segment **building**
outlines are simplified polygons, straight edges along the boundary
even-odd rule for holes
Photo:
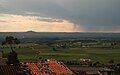
[[[32,74],[35,75],[75,75],[75,73],[71,70],[62,62],[58,62],[57,60],[53,59],[49,59],[43,63],[28,63],[26,64],[31,71]]]
[[[20,66],[15,65],[17,66],[9,65],[0,65],[0,75],[20,75],[21,70]]]
[[[57,60],[53,59],[48,59],[47,61],[41,62],[37,62],[23,63],[19,65],[11,65],[13,64],[9,65],[0,65],[0,75],[76,75],[73,71],[62,62],[58,62]]]
[[[116,72],[112,69],[101,67],[84,67],[86,66],[82,67],[76,66],[71,66],[73,67],[69,67],[78,75],[112,75]]]

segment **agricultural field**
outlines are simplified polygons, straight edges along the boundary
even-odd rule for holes
[[[52,47],[50,47],[37,45],[33,45],[29,44],[31,45],[21,45],[21,48],[17,47],[13,49],[18,53],[18,57],[21,62],[30,61],[39,61],[39,57],[46,58],[54,58],[61,61],[72,60],[80,61],[80,59],[89,59],[93,62],[98,62],[98,61],[105,64],[108,64],[109,60],[114,60],[114,62],[115,64],[120,63],[120,48],[62,48],[55,50],[54,51]],[[6,48],[2,48],[4,61],[6,61],[8,53],[10,52],[10,49],[5,47]]]

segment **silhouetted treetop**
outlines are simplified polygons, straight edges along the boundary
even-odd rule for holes
[[[20,41],[16,38],[15,38],[12,36],[7,36],[3,42],[2,41],[1,45],[10,44],[8,45],[16,44],[20,44]]]

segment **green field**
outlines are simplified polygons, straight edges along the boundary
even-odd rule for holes
[[[120,63],[120,48],[113,48],[115,49],[107,48],[76,48],[64,49],[60,49],[56,51],[52,50],[52,48],[48,47],[44,47],[36,46],[34,47],[21,48],[17,48],[14,50],[18,53],[18,57],[20,61],[38,61],[39,56],[40,57],[45,58],[54,58],[58,60],[79,60],[81,58],[87,59],[91,59],[94,62],[98,61],[104,63],[108,63],[109,60],[114,60],[114,63]],[[10,51],[10,49],[8,48],[3,48],[3,56],[5,60],[7,56]]]

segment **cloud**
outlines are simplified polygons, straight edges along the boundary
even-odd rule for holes
[[[3,13],[19,15],[28,16],[37,16],[46,17],[48,18],[37,19],[39,20],[49,22],[62,22],[62,20],[66,20],[85,29],[87,31],[102,31],[100,30],[107,31],[113,31],[114,33],[115,29],[113,28],[116,28],[120,26],[120,9],[119,11],[120,4],[120,0],[1,0],[0,3],[0,12]]]
[[[6,22],[8,21],[2,20],[0,20],[0,22]]]
[[[81,27],[80,29],[80,27],[73,24],[66,20],[58,21],[56,21],[60,19],[48,18],[48,17],[32,16],[25,16],[21,15],[5,14],[0,14],[2,15],[0,19],[0,21],[4,21],[3,20],[7,22],[1,22],[0,25],[0,31],[5,32],[17,32],[22,31],[22,32],[30,30],[33,30],[39,32],[74,32],[83,31]],[[50,22],[49,22],[44,19],[50,20]],[[52,23],[51,21],[52,19]]]
[[[99,27],[99,29],[98,29],[94,27],[90,28],[91,29],[86,29],[85,27],[84,31],[88,30],[86,31],[90,32],[88,31],[93,32],[97,32],[95,31],[100,32],[120,32],[120,25],[116,26],[110,26],[109,28],[105,27]]]
[[[45,18],[47,17],[43,18],[44,17],[40,18],[37,18],[37,20],[48,22],[62,22],[64,21],[60,19],[50,18]]]

